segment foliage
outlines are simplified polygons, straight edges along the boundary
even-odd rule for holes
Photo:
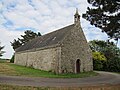
[[[14,54],[10,60],[11,63],[14,63]]]
[[[96,40],[92,40],[94,41],[90,41],[89,44],[91,49],[93,53],[93,68],[96,70],[103,70],[110,71],[119,72],[120,68],[120,49],[112,42],[108,42]]]
[[[11,46],[12,46],[14,50],[21,46],[22,44],[19,39],[17,41],[15,38],[13,42],[11,42]]]
[[[106,60],[106,57],[104,56],[105,55],[99,52],[92,52],[93,58],[95,60]]]
[[[21,39],[19,38],[16,40],[15,38],[13,42],[11,42],[11,46],[12,46],[14,50],[21,46],[22,45],[23,45],[27,42],[37,37],[41,36],[41,35],[38,31],[38,34],[33,32],[34,31],[28,30],[27,30],[23,33],[26,35],[21,35]]]
[[[95,51],[102,52],[104,51],[106,47],[113,46],[114,46],[116,45],[112,42],[107,42],[99,40],[94,40],[89,42],[90,47],[93,52]]]
[[[117,57],[120,56],[120,50],[113,42],[109,42],[98,40],[94,40],[89,42],[90,47],[93,52],[100,52],[104,54],[104,55],[108,60],[113,57]]]
[[[37,34],[30,30],[28,30],[24,32],[25,34],[26,35],[21,35],[22,39],[18,39],[20,40],[22,44],[24,44],[29,41],[36,37],[38,37],[40,35],[41,37],[41,34],[39,33]]]
[[[106,47],[103,51],[103,52],[105,56],[108,60],[112,59],[114,57],[119,57],[120,59],[120,48],[119,48],[116,46],[108,45],[108,47]]]
[[[119,9],[120,11],[120,0],[87,0],[89,4],[90,4],[94,7],[92,8],[88,7],[88,9],[84,15],[83,13],[83,18],[84,18],[89,21],[91,25],[95,25],[94,26],[99,28],[102,29],[103,32],[106,32],[107,36],[108,34],[110,38],[115,38],[117,41],[120,37],[120,14]]]
[[[120,58],[118,57],[115,57],[111,58],[109,61],[108,59],[107,70],[109,71],[116,72],[120,72]]]
[[[100,60],[93,60],[93,69],[96,70],[101,70],[101,69],[103,66]]]
[[[5,47],[4,46],[0,46],[0,57],[4,55],[2,54],[6,52],[1,50]]]
[[[103,66],[104,66],[103,63],[105,63],[107,59],[106,58],[102,53],[98,52],[92,52],[93,58],[93,69],[96,70],[102,70]]]

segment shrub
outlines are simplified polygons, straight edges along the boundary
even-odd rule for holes
[[[118,57],[115,57],[111,58],[111,59],[107,61],[107,71],[118,72],[120,72],[120,58]]]
[[[93,60],[93,69],[96,70],[101,70],[103,67],[102,62],[99,60]]]
[[[10,60],[11,63],[14,63],[14,54]]]
[[[96,70],[103,70],[104,65],[106,62],[106,58],[102,53],[98,52],[94,52],[92,53],[93,57],[93,69]],[[103,65],[103,63],[104,63],[104,64]]]

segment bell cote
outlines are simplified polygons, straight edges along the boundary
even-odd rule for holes
[[[78,10],[78,8],[76,8],[76,12],[74,16],[74,24],[80,23],[80,16]]]

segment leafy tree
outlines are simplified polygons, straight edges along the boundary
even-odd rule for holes
[[[4,55],[2,54],[6,52],[1,50],[5,47],[4,46],[0,46],[0,57]]]
[[[120,50],[117,46],[111,45],[107,45],[105,49],[103,51],[104,54],[108,60],[109,60],[114,57],[119,57],[120,59]]]
[[[10,60],[11,63],[14,63],[14,54]]]
[[[92,52],[93,58],[95,60],[102,60],[100,61],[105,60],[107,60],[105,56],[103,56],[105,55],[99,52]]]
[[[22,39],[18,39],[23,43],[21,44],[24,44],[30,40],[31,40],[36,37],[41,36],[41,34],[39,32],[38,34],[33,32],[34,31],[28,30],[24,32],[25,34],[26,35],[21,35]]]
[[[106,63],[106,59],[107,60],[105,56],[103,56],[105,55],[99,52],[92,52],[93,60],[93,69],[96,70],[102,70],[104,66],[103,62],[104,63]]]
[[[84,18],[89,21],[91,25],[95,25],[94,26],[99,28],[102,29],[103,32],[107,32],[106,33],[110,38],[114,38],[116,40],[120,39],[120,0],[87,0],[89,4],[90,4],[94,7],[92,8],[88,7],[88,9],[84,15],[83,13],[83,18]]]
[[[112,71],[119,72],[120,68],[120,49],[112,42],[108,42],[96,40],[92,40],[94,41],[90,41],[89,43],[91,50],[92,48],[93,56],[93,66],[95,70],[103,70]],[[106,57],[106,61],[105,59]]]
[[[38,34],[33,32],[34,31],[28,30],[27,30],[23,33],[25,33],[25,35],[21,35],[21,40],[20,38],[16,39],[15,38],[13,42],[11,42],[11,46],[12,46],[14,50],[21,46],[22,45],[23,45],[27,42],[37,37],[41,36],[41,35],[38,31]]]
[[[19,39],[17,41],[15,38],[13,42],[11,42],[11,46],[12,46],[14,50],[22,45],[22,44]]]
[[[120,57],[114,57],[110,59],[107,61],[107,71],[118,72],[120,72]]]
[[[41,34],[42,33],[38,32],[38,36],[41,36]]]
[[[94,51],[103,53],[108,60],[111,58],[116,56],[117,58],[120,54],[120,50],[113,42],[109,42],[105,41],[107,42],[98,40],[92,40],[94,41],[90,41],[89,44],[92,51],[94,52],[96,52]]]

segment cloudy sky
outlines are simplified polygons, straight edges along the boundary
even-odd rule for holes
[[[75,13],[75,9],[78,8],[79,10],[80,15],[82,15],[87,10],[87,6],[89,6],[87,2],[87,0],[0,0],[0,40],[1,44],[0,45],[4,45],[5,46],[4,51],[6,51],[6,52],[3,57],[4,58],[11,58],[14,52],[10,44],[13,40],[18,38],[19,36],[23,34],[25,30],[31,30],[35,32],[40,32],[42,35],[58,29],[67,25],[69,25],[73,23],[74,21],[74,17],[73,17]],[[81,25],[88,41],[96,39],[102,40],[106,40],[107,39],[107,35],[105,33],[101,33],[101,30],[96,28],[95,27],[90,25],[86,20],[81,18]]]

